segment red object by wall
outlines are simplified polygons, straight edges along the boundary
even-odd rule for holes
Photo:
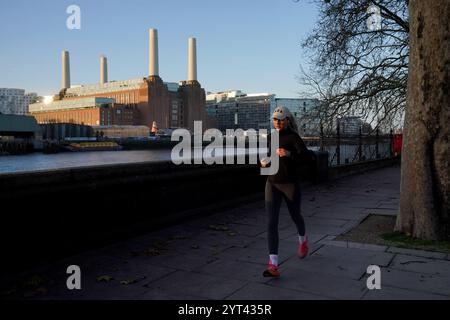
[[[394,134],[393,137],[393,150],[394,154],[401,154],[402,147],[403,135],[401,134]]]

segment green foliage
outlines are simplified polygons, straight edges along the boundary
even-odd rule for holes
[[[393,232],[391,233],[386,233],[381,236],[383,240],[390,242],[393,246],[405,248],[435,251],[450,252],[450,241],[436,241],[424,240],[411,237],[403,233],[399,232]]]

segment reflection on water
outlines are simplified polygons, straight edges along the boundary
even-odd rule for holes
[[[26,155],[14,156],[0,156],[0,173],[6,173],[53,170],[63,168],[70,168],[94,166],[101,165],[134,163],[164,161],[171,161],[171,149],[163,149],[161,150],[148,150],[126,151],[104,151],[82,152],[51,154],[46,154],[38,153]],[[226,149],[226,155],[233,155],[233,149]],[[244,154],[246,149],[237,149],[237,154]],[[250,153],[257,153],[257,149],[251,149]],[[218,153],[218,156],[222,156],[223,151]]]
[[[72,168],[116,164],[137,163],[144,162],[171,161],[171,149],[157,149],[155,150],[115,151],[103,151],[63,153],[55,154],[46,154],[38,153],[26,155],[14,156],[0,156],[0,173],[29,172],[51,170],[63,168]],[[341,145],[340,152],[341,164],[350,163],[358,161],[358,145]],[[376,144],[371,145],[363,145],[361,156],[364,160],[375,159],[376,153]],[[329,152],[329,166],[337,166],[336,146],[325,146],[324,151]],[[377,148],[382,159],[390,156],[390,143],[380,143]],[[237,148],[236,154],[241,155],[245,153],[246,149]],[[233,155],[234,149],[225,149],[227,155]],[[257,154],[258,149],[249,149],[249,154]],[[224,149],[218,149],[218,157],[222,156]],[[319,151],[319,147],[307,147],[312,150]],[[262,147],[261,152],[265,153],[266,149]],[[195,158],[195,152],[192,152],[192,157]]]

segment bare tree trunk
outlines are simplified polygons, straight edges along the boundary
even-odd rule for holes
[[[406,112],[404,145],[402,155],[400,213],[397,221],[396,230],[418,238],[430,240],[439,240],[450,239],[450,21],[450,0],[435,0],[431,1],[417,0],[410,0],[409,4],[410,18],[410,53],[407,108]]]

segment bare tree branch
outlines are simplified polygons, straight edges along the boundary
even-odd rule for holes
[[[305,90],[304,94],[321,99],[324,104],[316,111],[316,116],[327,117],[335,117],[339,115],[358,115],[371,123],[377,122],[377,126],[383,126],[401,123],[406,102],[406,90],[408,75],[409,51],[409,26],[407,0],[333,0],[327,1],[315,0],[320,10],[320,19],[312,33],[303,41],[302,45],[310,55],[310,63],[307,73],[302,69],[298,80]],[[373,4],[379,8],[382,21],[381,30],[369,30],[367,23],[369,16],[368,9]],[[333,119],[327,118],[323,122],[329,122]]]

